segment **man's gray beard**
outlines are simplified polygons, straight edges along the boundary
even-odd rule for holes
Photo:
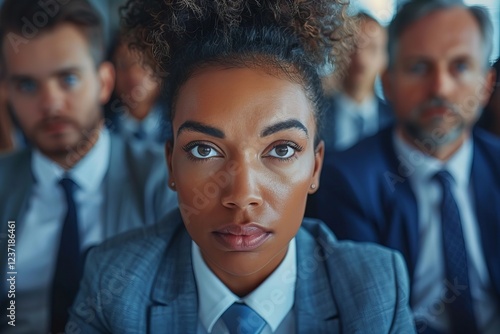
[[[466,126],[464,119],[457,110],[456,106],[440,98],[434,98],[417,107],[411,113],[412,117],[403,124],[403,128],[408,135],[413,138],[416,144],[424,142],[433,145],[434,149],[436,150],[457,140],[461,135]],[[452,111],[453,117],[445,116],[437,118],[428,124],[427,125],[423,125],[419,122],[420,116],[425,110],[433,107],[442,107]],[[452,125],[445,123],[447,122],[453,122]],[[448,128],[450,130],[444,130]]]
[[[412,121],[408,121],[403,124],[405,131],[416,143],[421,142],[419,143],[425,142],[433,145],[435,149],[437,149],[455,141],[460,137],[463,132],[465,125],[463,121],[462,121],[447,132],[438,129],[442,126],[437,124],[434,126],[422,127],[418,122]],[[443,123],[440,120],[439,122],[433,122],[441,124]]]

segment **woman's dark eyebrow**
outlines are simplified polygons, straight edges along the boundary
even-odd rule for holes
[[[308,138],[308,131],[305,125],[302,124],[299,120],[293,119],[288,119],[290,120],[283,121],[269,126],[264,129],[261,133],[261,137],[265,137],[273,134],[277,132],[289,129],[296,128],[301,130],[305,132],[305,133]]]
[[[219,129],[216,128],[199,122],[191,121],[185,121],[179,128],[177,135],[177,138],[184,131],[191,131],[198,132],[214,137],[222,139],[226,138],[224,132]]]

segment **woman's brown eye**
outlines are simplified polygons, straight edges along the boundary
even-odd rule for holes
[[[211,148],[206,146],[200,146],[202,145],[198,146],[197,151],[199,155],[205,157],[210,155],[212,149]]]
[[[277,146],[275,150],[277,155],[281,157],[286,157],[289,151],[289,147],[287,145],[283,145],[281,146]]]
[[[282,144],[274,147],[268,154],[270,156],[276,158],[285,160],[295,155],[297,149],[296,149],[288,144]]]
[[[193,144],[183,149],[187,152],[189,152],[189,154],[195,158],[200,159],[208,159],[214,157],[219,157],[222,155],[213,147],[208,145],[200,144]]]

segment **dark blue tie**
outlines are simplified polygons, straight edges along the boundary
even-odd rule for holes
[[[448,171],[440,171],[435,176],[442,186],[443,196],[441,206],[442,231],[444,252],[446,279],[449,285],[456,287],[447,293],[450,298],[452,293],[454,299],[445,304],[450,316],[453,333],[458,334],[473,334],[478,332],[474,314],[468,274],[467,255],[459,210],[451,190],[451,184],[454,180]]]
[[[140,140],[144,140],[146,137],[146,131],[144,129],[144,125],[140,123],[136,130],[133,134],[136,139]]]
[[[226,310],[222,316],[222,318],[230,334],[258,334],[262,331],[266,324],[265,320],[260,317],[254,310],[245,304],[239,303],[235,303]]]
[[[64,327],[68,319],[68,310],[74,300],[78,289],[79,281],[82,275],[83,268],[82,259],[80,251],[80,242],[78,229],[76,205],[73,197],[76,185],[70,178],[63,178],[60,182],[65,194],[67,210],[61,234],[54,277],[53,281],[51,305],[51,333],[60,333],[64,332]]]

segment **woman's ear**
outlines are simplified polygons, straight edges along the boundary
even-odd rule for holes
[[[320,176],[322,168],[324,157],[324,142],[325,141],[321,140],[315,149],[315,161],[313,173],[311,180],[311,185],[309,190],[309,194],[312,194],[316,192],[319,187],[320,183]]]

